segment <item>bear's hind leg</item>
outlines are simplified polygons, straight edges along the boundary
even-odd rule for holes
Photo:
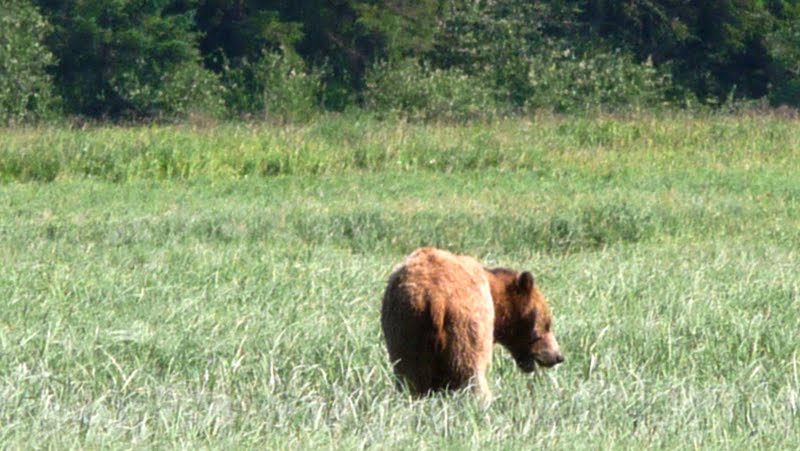
[[[431,391],[435,389],[433,381],[434,377],[432,365],[423,358],[418,355],[413,358],[407,356],[405,361],[402,358],[395,362],[394,366],[395,380],[396,388],[402,391],[407,388],[410,394],[415,397],[421,397],[426,395]]]
[[[474,394],[478,397],[482,404],[487,405],[491,403],[492,397],[491,391],[489,388],[488,382],[485,375],[485,371],[482,373],[476,374],[472,382],[472,390]]]

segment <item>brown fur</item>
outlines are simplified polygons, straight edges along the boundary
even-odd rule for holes
[[[422,248],[413,252],[391,274],[383,299],[381,314],[381,323],[388,351],[399,383],[405,382],[414,395],[423,395],[433,391],[461,388],[471,383],[475,391],[485,399],[490,396],[485,374],[491,359],[493,343],[497,341],[509,350],[521,369],[532,372],[536,364],[552,366],[564,360],[551,330],[552,318],[545,298],[536,286],[530,273],[519,273],[506,269],[486,269],[474,258],[456,255],[435,248]]]

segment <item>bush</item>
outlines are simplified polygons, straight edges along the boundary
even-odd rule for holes
[[[790,22],[780,24],[774,31],[767,36],[766,42],[771,60],[771,65],[769,70],[771,83],[768,95],[770,102],[774,105],[789,105],[795,107],[800,106],[800,26]]]
[[[636,63],[630,55],[617,51],[578,55],[569,49],[560,49],[553,47],[532,58],[528,75],[532,91],[531,95],[525,103],[528,110],[546,109],[558,112],[568,112],[590,109],[603,109],[614,110],[655,106],[666,99],[667,90],[671,87],[669,76],[664,74],[647,62],[643,64]]]
[[[53,54],[42,44],[51,27],[35,7],[27,0],[4,0],[0,13],[0,124],[8,124],[38,119],[48,114],[54,106],[53,86],[51,78],[46,72],[46,68],[54,63]]]
[[[225,83],[228,91],[226,99],[230,109],[240,114],[262,115],[266,118],[277,118],[283,120],[307,120],[319,110],[319,99],[322,89],[322,73],[317,70],[308,70],[302,58],[290,52],[264,52],[259,60],[252,62],[243,59],[236,68],[226,68],[224,72]]]
[[[366,73],[364,98],[367,108],[380,113],[399,114],[414,119],[435,119],[464,120],[490,117],[499,110],[492,90],[478,78],[467,75],[461,69],[437,69],[424,62],[421,63],[413,59],[405,59],[394,63],[382,62],[375,65]]]
[[[120,102],[124,104],[123,114],[135,117],[184,118],[194,111],[221,117],[225,108],[222,96],[223,90],[217,76],[194,62],[187,62],[176,66],[156,80],[149,76],[132,71],[119,73],[112,78],[110,83]]]
[[[57,81],[64,98],[74,113],[96,117],[127,118],[181,116],[188,112],[211,107],[213,113],[219,103],[220,88],[213,75],[202,67],[192,13],[177,13],[169,0],[158,0],[143,2],[86,0],[79,2],[62,2],[50,12],[57,27],[52,39],[52,45],[59,59]]]
[[[192,62],[188,62],[177,67],[163,77],[161,88],[153,101],[153,105],[162,115],[170,117],[187,117],[193,113],[198,113],[210,115],[214,117],[222,117],[227,112],[224,100],[224,90],[219,77],[214,73]]]
[[[569,16],[560,11],[560,7],[543,2],[533,2],[522,0],[483,1],[441,0],[441,17],[435,30],[434,49],[425,56],[437,67],[461,69],[466,73],[483,79],[486,84],[494,89],[498,98],[517,109],[522,107],[532,92],[527,78],[528,72],[529,56],[535,54],[545,41],[548,24],[567,22]]]

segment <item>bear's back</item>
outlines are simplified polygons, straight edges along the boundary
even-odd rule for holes
[[[412,252],[391,274],[387,294],[394,292],[401,295],[396,298],[389,298],[388,302],[402,302],[419,311],[441,308],[447,309],[449,314],[458,314],[461,310],[476,308],[482,310],[488,306],[491,307],[491,293],[488,280],[483,266],[472,257],[456,255],[440,249],[425,247]]]
[[[421,248],[409,255],[391,274],[384,296],[381,314],[381,321],[390,357],[393,362],[402,361],[395,369],[414,380],[434,379],[430,388],[436,388],[436,376],[442,375],[451,380],[458,380],[474,373],[475,368],[485,366],[487,358],[491,353],[494,312],[488,278],[482,265],[476,259],[433,248]],[[418,381],[417,386],[426,384]]]

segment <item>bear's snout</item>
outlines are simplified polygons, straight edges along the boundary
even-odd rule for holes
[[[541,365],[549,368],[561,363],[564,361],[564,357],[562,353],[560,352],[550,353],[536,356],[537,363]]]
[[[547,333],[537,344],[534,348],[532,353],[534,358],[538,364],[549,368],[561,363],[564,361],[564,357],[556,340],[552,333]]]
[[[520,370],[527,373],[535,371],[536,367],[539,366],[550,368],[555,366],[561,363],[565,360],[563,354],[559,351],[554,353],[546,353],[536,354],[520,358],[516,358],[515,360]]]

